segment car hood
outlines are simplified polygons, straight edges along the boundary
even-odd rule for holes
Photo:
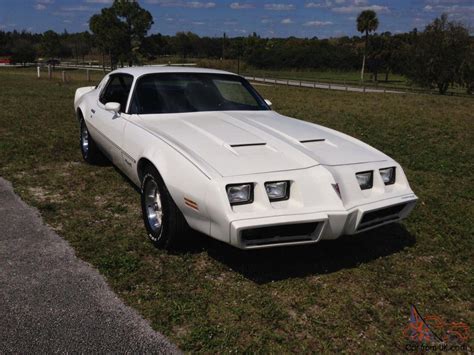
[[[144,128],[161,137],[177,147],[207,163],[223,176],[230,176],[308,168],[320,164],[334,166],[388,160],[387,156],[375,149],[353,138],[333,130],[314,124],[283,116],[273,111],[225,111],[221,112],[201,112],[170,114],[144,115],[140,116]]]

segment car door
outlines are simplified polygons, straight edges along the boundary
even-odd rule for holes
[[[109,80],[99,96],[95,105],[95,109],[91,110],[91,117],[90,122],[99,134],[95,138],[103,149],[110,160],[116,165],[120,167],[123,161],[122,154],[122,142],[124,129],[127,123],[126,116],[128,116],[125,112],[133,80],[133,76],[128,74],[119,73],[110,75]],[[105,104],[115,102],[120,104],[120,111],[116,112],[110,111],[105,108]]]

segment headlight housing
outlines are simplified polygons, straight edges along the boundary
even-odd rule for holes
[[[231,205],[236,205],[252,203],[253,201],[253,183],[244,183],[242,184],[235,184],[227,185],[226,188],[228,198]]]
[[[273,182],[266,182],[265,185],[265,189],[268,197],[271,202],[278,201],[287,200],[289,197],[289,181],[277,181]]]
[[[379,171],[383,181],[385,185],[390,185],[395,183],[396,175],[396,171],[395,167],[391,167],[387,168],[381,169]]]
[[[371,189],[373,185],[373,171],[366,171],[364,172],[360,172],[356,173],[356,177],[358,182],[361,189],[362,190]]]

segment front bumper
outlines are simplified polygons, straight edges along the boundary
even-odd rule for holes
[[[410,214],[416,204],[417,198],[413,193],[402,196],[373,202],[358,206],[342,211],[324,211],[311,213],[297,214],[235,220],[230,222],[229,231],[231,244],[242,249],[251,249],[315,243],[324,239],[335,239],[342,235],[349,235],[362,232],[404,219]]]

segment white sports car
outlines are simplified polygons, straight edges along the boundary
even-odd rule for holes
[[[405,218],[412,210],[417,200],[400,165],[388,156],[364,143],[339,132],[314,124],[283,116],[271,110],[269,101],[262,98],[246,79],[235,74],[215,70],[174,67],[136,67],[116,70],[105,76],[97,87],[83,87],[76,90],[74,105],[80,124],[80,147],[85,160],[91,164],[106,156],[141,189],[141,202],[144,221],[149,237],[156,246],[167,248],[177,246],[189,227],[237,247],[245,249],[315,243],[323,239],[334,239],[344,234],[354,234]]]

